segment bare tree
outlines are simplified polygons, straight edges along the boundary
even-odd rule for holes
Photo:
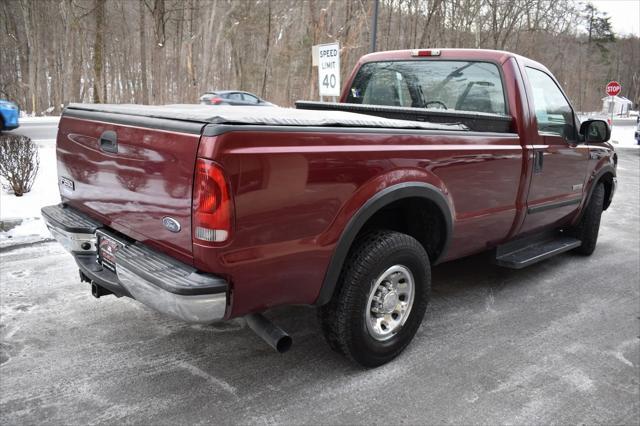
[[[164,103],[195,102],[203,91],[211,89],[239,89],[253,91],[280,105],[291,105],[296,99],[317,98],[317,74],[311,63],[311,45],[335,41],[340,43],[343,82],[360,56],[368,52],[373,0],[2,0],[0,6],[0,95],[15,100],[25,111],[35,114],[58,112],[61,104],[71,102],[117,102]],[[607,79],[614,78],[622,82],[624,95],[640,103],[640,77],[637,64],[640,57],[638,37],[608,38],[607,18],[596,9],[582,6],[572,0],[379,0],[378,45],[381,50],[423,47],[496,48],[513,51],[542,62],[556,74],[579,109],[592,110],[600,108],[600,92]],[[599,59],[585,64],[584,58],[595,56]]]
[[[93,102],[97,103],[101,103],[103,99],[106,100],[106,83],[103,77],[103,42],[104,22],[105,0],[96,0],[95,13],[96,35],[95,34],[93,64],[94,71],[93,90]]]
[[[140,48],[139,53],[140,60],[141,100],[142,104],[149,104],[149,96],[147,76],[147,63],[146,59],[147,53],[145,27],[146,29],[145,20],[145,13],[144,0],[140,0],[139,3],[139,44]]]

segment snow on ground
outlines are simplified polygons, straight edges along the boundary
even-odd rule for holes
[[[616,147],[631,147],[640,148],[640,147],[634,137],[636,126],[635,128],[635,122],[630,125],[618,125],[614,124],[612,128],[612,132],[610,142]]]
[[[20,198],[8,193],[4,189],[0,190],[0,222],[22,221],[19,225],[5,232],[0,231],[0,247],[15,244],[35,241],[51,237],[40,215],[40,210],[43,206],[60,203],[60,198],[57,185],[57,172],[55,146],[55,140],[37,142],[40,159],[40,167],[31,191]]]

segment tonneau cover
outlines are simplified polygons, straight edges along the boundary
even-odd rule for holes
[[[219,124],[264,125],[287,126],[316,126],[361,127],[438,130],[468,130],[467,126],[460,124],[450,124],[392,119],[341,111],[317,111],[275,107],[257,106],[226,106],[222,105],[214,106],[191,104],[181,104],[156,106],[129,104],[84,104],[72,103],[65,109],[69,112],[76,110],[146,117],[202,123]]]

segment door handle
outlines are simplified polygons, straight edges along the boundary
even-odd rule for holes
[[[114,131],[104,131],[101,135],[99,139],[100,149],[106,152],[116,153],[118,152],[117,135]]]
[[[534,173],[542,173],[544,158],[544,152],[542,151],[534,151]]]

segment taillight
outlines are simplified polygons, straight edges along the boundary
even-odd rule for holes
[[[192,222],[194,243],[221,243],[228,240],[231,232],[233,209],[228,185],[221,167],[212,161],[204,159],[197,159],[196,163],[193,196],[193,218]]]
[[[223,99],[218,97],[213,97],[215,98],[210,99],[210,103],[214,105],[218,105],[219,104],[223,101]]]

